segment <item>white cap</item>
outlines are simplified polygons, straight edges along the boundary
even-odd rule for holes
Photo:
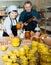
[[[14,5],[9,6],[6,10],[7,13],[8,11],[8,13],[14,10],[18,11],[18,7]]]

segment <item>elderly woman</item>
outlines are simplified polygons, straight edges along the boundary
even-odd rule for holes
[[[8,17],[6,17],[6,18],[3,25],[3,36],[8,36],[12,37],[13,36],[17,36],[17,32],[16,25],[18,21],[18,16],[17,18],[18,14],[18,10],[17,6],[13,5],[9,6],[6,10],[8,13]]]

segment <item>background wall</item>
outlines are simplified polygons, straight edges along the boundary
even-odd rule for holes
[[[8,6],[14,4],[14,5],[18,5],[19,6],[20,5],[22,7],[25,1],[28,1],[26,0],[0,0],[0,6],[4,6],[2,5]],[[45,5],[49,5],[47,6],[51,5],[51,0],[29,0],[34,4],[32,5],[36,5],[38,9],[39,8],[43,8]]]
[[[1,6],[5,5],[3,6],[15,5],[19,6],[19,4],[22,8],[24,1],[0,1],[0,6]]]
[[[44,9],[45,9],[45,6],[51,6],[51,0],[30,0],[32,3],[35,9],[36,8],[37,10]],[[29,0],[0,0],[0,7],[3,6],[9,7],[7,6],[12,5],[17,5],[19,7],[23,7],[24,2]]]

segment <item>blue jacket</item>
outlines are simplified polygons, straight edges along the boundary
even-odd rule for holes
[[[27,12],[24,10],[21,14],[19,18],[19,21],[22,21],[23,23],[27,21],[29,19],[35,16],[37,19],[41,19],[40,15],[39,14],[36,10],[31,10],[31,12]],[[27,26],[22,27],[27,31],[27,30],[30,31],[32,30],[33,32],[36,26],[37,26],[37,22],[35,21],[33,21]]]
[[[26,12],[25,10],[20,14],[19,21],[22,21],[23,23],[27,21],[29,19],[35,16],[37,19],[41,19],[40,15],[39,14],[36,10],[31,10],[31,12]],[[35,21],[34,20],[34,22],[35,22]],[[37,23],[37,22],[36,21],[36,23]]]

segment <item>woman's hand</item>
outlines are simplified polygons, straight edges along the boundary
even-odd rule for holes
[[[11,38],[15,36],[12,34],[9,35],[10,39]]]
[[[26,26],[29,24],[25,22],[25,23],[22,24]]]

